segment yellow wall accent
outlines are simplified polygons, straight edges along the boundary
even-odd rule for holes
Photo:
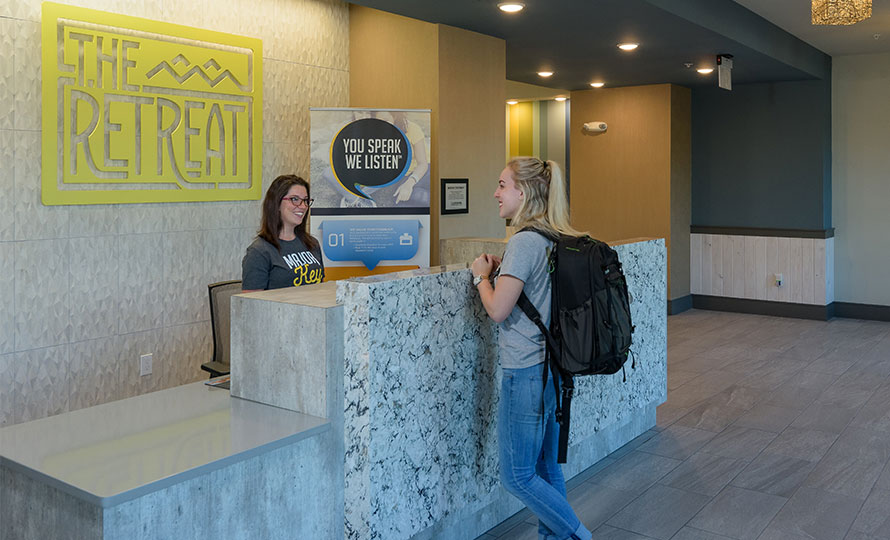
[[[162,22],[47,2],[42,7],[43,147],[42,201],[50,205],[240,200],[260,198],[262,187],[262,44],[260,40]]]
[[[509,134],[509,158],[520,156],[538,156],[537,145],[538,140],[537,133],[538,116],[537,111],[538,103],[529,101],[518,103],[514,105],[507,105],[510,119]]]

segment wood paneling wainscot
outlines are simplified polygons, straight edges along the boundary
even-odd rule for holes
[[[825,306],[834,302],[833,266],[834,238],[806,238],[692,233],[691,238],[690,277],[692,294]],[[781,286],[776,286],[776,274],[782,274],[783,282]]]

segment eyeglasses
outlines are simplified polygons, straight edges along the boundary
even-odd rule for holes
[[[282,200],[287,200],[291,202],[295,206],[300,206],[304,204],[307,207],[311,207],[315,200],[311,198],[303,198],[295,196],[290,197],[283,197]]]

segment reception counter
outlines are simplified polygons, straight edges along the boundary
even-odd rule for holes
[[[502,253],[505,240],[458,239],[442,253],[456,264],[291,289],[238,295],[232,297],[232,393],[196,383],[0,429],[0,539],[59,538],[118,540],[185,538],[341,539],[473,539],[522,508],[498,482],[496,409],[498,404],[497,329],[483,310],[466,263],[482,251]],[[621,375],[577,378],[566,477],[571,478],[655,424],[655,408],[666,400],[666,251],[662,239],[641,239],[615,245],[627,275],[635,333],[632,347],[638,364],[623,383]]]
[[[458,264],[436,268],[355,279],[285,291],[270,291],[232,297],[232,395],[312,415],[325,415],[343,446],[326,448],[344,463],[331,484],[342,487],[343,503],[330,510],[342,516],[346,539],[474,538],[521,508],[520,503],[499,486],[496,439],[499,374],[497,367],[497,326],[488,319],[472,285],[466,257],[505,246],[504,240],[465,240],[451,252]],[[566,478],[572,477],[655,424],[655,407],[666,400],[666,251],[662,239],[644,239],[617,244],[633,300],[635,371],[628,368],[626,383],[620,375],[577,379]]]
[[[333,489],[325,492],[336,465],[318,461],[319,445],[332,435],[328,420],[254,402],[229,398],[229,392],[199,382],[0,429],[0,539],[29,539],[124,540],[184,538],[328,538],[342,530],[342,520],[328,512],[337,497]],[[293,464],[312,460],[319,467],[296,472]],[[310,499],[290,495],[298,492],[314,494]],[[297,532],[297,536],[279,534],[286,530]]]

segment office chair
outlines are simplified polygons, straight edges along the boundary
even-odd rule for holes
[[[230,374],[230,363],[231,295],[240,293],[242,289],[240,279],[215,283],[208,285],[210,306],[210,311],[213,340],[213,353],[211,361],[201,365],[201,369],[210,373],[210,378]]]

